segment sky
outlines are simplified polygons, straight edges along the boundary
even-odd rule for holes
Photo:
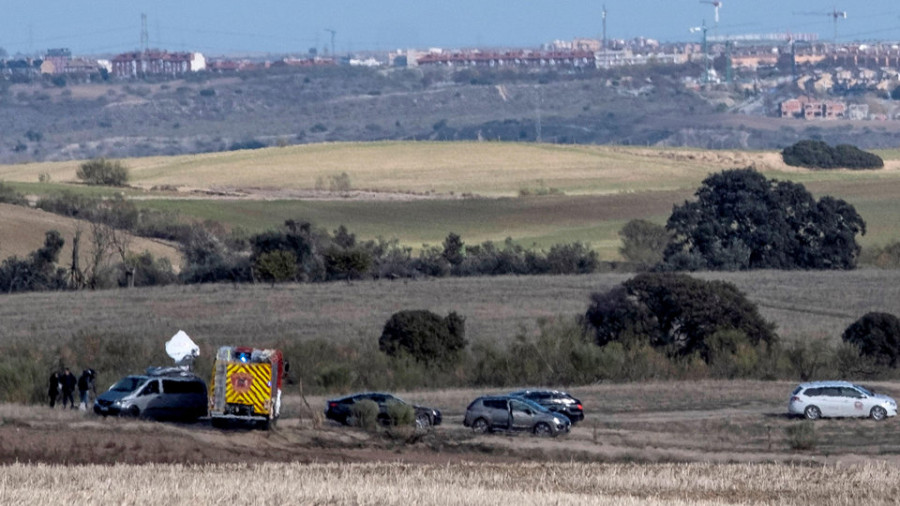
[[[697,0],[321,0],[314,2],[306,0],[146,0],[142,3],[129,0],[0,0],[0,46],[10,54],[39,54],[49,48],[67,47],[76,55],[112,54],[141,48],[141,13],[146,14],[150,47],[178,51],[198,51],[212,56],[248,52],[300,54],[315,46],[320,53],[331,46],[331,30],[335,30],[334,45],[338,54],[370,50],[487,47],[536,47],[557,39],[568,40],[578,37],[600,38],[602,31],[602,9],[606,5],[608,38],[648,37],[666,42],[700,40],[688,30],[703,23],[714,26],[714,6]],[[789,32],[817,33],[821,39],[832,40],[834,33],[833,11],[847,11],[847,18],[837,21],[838,40],[900,40],[900,0],[722,0],[718,34]]]

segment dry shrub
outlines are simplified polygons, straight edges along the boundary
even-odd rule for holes
[[[351,407],[351,416],[353,421],[353,425],[368,431],[375,431],[378,427],[378,420],[379,408],[378,404],[373,401],[367,399],[354,403]]]
[[[818,441],[814,423],[810,421],[806,421],[786,427],[785,430],[789,447],[793,450],[812,450],[816,448]]]

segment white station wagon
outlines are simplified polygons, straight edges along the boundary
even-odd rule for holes
[[[876,394],[862,386],[844,381],[821,381],[800,384],[792,393],[789,403],[788,409],[791,414],[803,416],[808,419],[813,420],[823,417],[870,417],[875,420],[880,420],[897,415],[897,403],[893,398],[880,394]]]

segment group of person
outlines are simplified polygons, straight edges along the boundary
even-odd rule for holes
[[[80,377],[76,379],[75,375],[71,372],[69,368],[64,368],[63,373],[55,372],[50,375],[48,393],[50,407],[54,408],[58,400],[60,400],[64,409],[68,405],[71,409],[75,409],[74,398],[74,393],[77,387],[80,398],[80,403],[79,408],[83,410],[88,409],[91,398],[96,396],[95,381],[97,372],[92,369],[84,369]]]

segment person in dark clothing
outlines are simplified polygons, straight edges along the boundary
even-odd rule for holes
[[[68,368],[66,368],[60,380],[62,392],[62,405],[65,409],[67,402],[73,410],[75,408],[73,394],[77,384],[77,380]]]
[[[94,385],[94,378],[95,374],[92,369],[85,369],[79,378],[77,384],[80,396],[80,404],[79,409],[84,410],[88,409],[88,404],[90,400],[89,395],[96,396],[96,391]]]
[[[59,396],[60,384],[60,376],[58,372],[54,371],[50,376],[48,389],[49,405],[53,409]]]

